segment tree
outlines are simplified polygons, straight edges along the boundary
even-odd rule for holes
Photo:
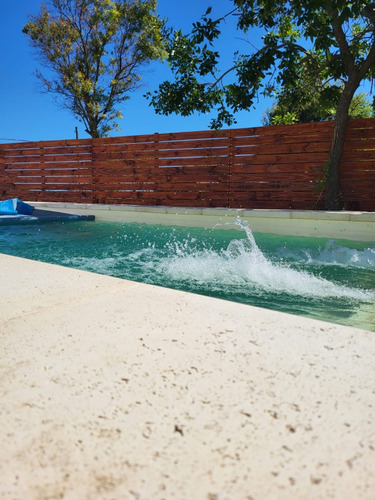
[[[196,111],[205,113],[216,107],[218,115],[211,123],[212,128],[219,128],[224,124],[231,126],[235,121],[234,115],[237,111],[250,109],[259,94],[269,96],[292,89],[299,83],[299,67],[304,66],[311,82],[340,83],[335,90],[338,94],[334,128],[326,179],[326,209],[338,209],[340,205],[339,186],[339,169],[343,148],[349,108],[355,93],[363,80],[375,78],[375,4],[365,0],[310,0],[285,2],[280,0],[231,0],[235,8],[222,18],[212,19],[210,7],[202,20],[193,24],[192,32],[187,36],[178,31],[170,33],[168,52],[169,63],[176,80],[163,82],[153,94],[149,94],[150,101],[158,113],[167,114],[175,112],[186,116]],[[221,33],[221,25],[229,15],[237,17],[237,29],[250,34],[252,27],[264,28],[263,46],[258,50],[243,54],[236,53],[233,66],[220,72],[220,55],[214,46]],[[231,75],[233,81],[225,83]]]
[[[117,119],[122,118],[118,105],[129,98],[129,93],[138,87],[141,79],[139,69],[144,65],[165,55],[164,43],[162,34],[164,23],[155,12],[157,0],[52,0],[50,8],[42,3],[40,15],[31,17],[23,29],[39,55],[44,66],[52,70],[54,76],[50,78],[37,71],[37,76],[42,83],[43,90],[55,94],[60,104],[71,111],[85,125],[87,133],[93,137],[104,136],[118,126]]]
[[[287,92],[279,95],[276,102],[271,108],[267,108],[262,119],[262,124],[266,126],[277,125],[283,125],[297,123],[304,123],[322,121],[334,120],[337,107],[337,100],[333,94],[331,100],[327,99],[320,93],[314,93],[308,87],[299,86],[295,91]],[[360,118],[369,118],[373,116],[374,112],[371,102],[369,101],[365,92],[355,94],[349,107],[348,116],[353,119]]]
[[[332,82],[332,79],[327,71],[323,70],[318,74],[310,68],[311,58],[303,60],[297,69],[297,78],[294,85],[286,88],[282,88],[280,92],[276,94],[276,101],[272,108],[267,109],[262,121],[264,125],[273,125],[315,122],[319,121],[334,120],[340,96],[343,90],[343,84],[339,81]],[[348,111],[349,118],[368,118],[372,116],[373,112],[372,106],[365,92],[361,92],[354,95]],[[319,59],[319,54],[313,54],[310,50],[310,56],[313,56],[315,60]]]

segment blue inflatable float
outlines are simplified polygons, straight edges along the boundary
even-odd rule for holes
[[[0,201],[0,215],[31,215],[34,209],[32,206],[16,198],[10,199],[4,201]]]

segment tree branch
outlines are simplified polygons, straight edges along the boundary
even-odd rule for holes
[[[355,60],[351,52],[350,47],[347,40],[341,24],[339,20],[338,11],[332,7],[332,5],[330,2],[330,7],[326,10],[331,20],[331,24],[333,31],[335,37],[338,43],[341,56],[348,74],[352,74],[357,71]]]
[[[365,77],[366,74],[375,63],[375,41],[374,41],[368,55],[363,63],[360,68],[359,72],[361,79]]]
[[[206,83],[205,85],[212,87],[212,88],[216,86],[223,80],[225,76],[237,68],[236,64],[235,66],[233,66],[220,75],[215,81],[210,83]]]

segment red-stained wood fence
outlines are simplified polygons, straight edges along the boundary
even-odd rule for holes
[[[95,139],[32,142],[0,145],[0,200],[15,197],[29,201],[61,201],[65,202],[210,207],[295,209],[320,209],[324,207],[324,167],[327,161],[333,130],[333,122],[316,123],[269,127],[247,128],[215,131],[157,134]],[[342,207],[349,210],[375,211],[375,118],[349,121],[340,173],[340,187],[342,195]]]

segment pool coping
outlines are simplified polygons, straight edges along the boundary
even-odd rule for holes
[[[26,202],[34,206],[41,207],[74,209],[142,212],[187,215],[239,215],[270,218],[305,219],[357,220],[364,221],[366,220],[375,222],[375,212],[355,211],[328,211],[318,210],[314,211],[308,210],[267,209],[238,209],[232,208],[190,207],[163,206],[112,204],[79,203],[59,202],[42,202]]]
[[[374,333],[220,300],[0,254],[0,275],[7,292],[0,294],[2,367],[2,410],[0,417],[2,442],[0,496],[4,498],[41,498],[52,497],[87,498],[191,499],[262,498],[281,500],[293,498],[326,498],[371,500],[375,489],[373,469],[375,444],[374,439],[375,397],[371,375],[375,361]]]
[[[356,241],[375,242],[375,212],[322,211],[256,209],[199,208],[154,206],[62,203],[55,202],[27,202],[38,208],[45,208],[73,214],[87,214],[94,215],[97,220],[105,220],[156,223],[197,226],[207,226],[221,225],[224,230],[227,222],[233,220],[238,216],[249,223],[252,230],[258,232],[268,232],[279,234],[333,238]]]

